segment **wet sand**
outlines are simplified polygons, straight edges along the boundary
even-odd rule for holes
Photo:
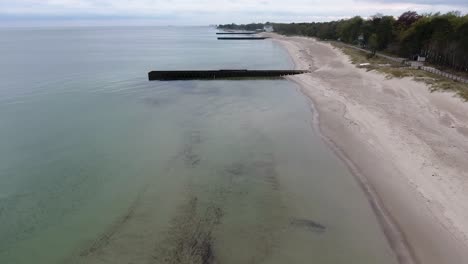
[[[298,69],[310,69],[312,73],[288,78],[301,85],[303,93],[312,100],[318,112],[319,128],[324,138],[348,164],[364,188],[386,234],[401,263],[468,263],[468,163],[468,136],[464,132],[468,127],[468,104],[463,102],[452,93],[436,92],[431,93],[425,84],[408,79],[387,79],[384,75],[356,68],[342,52],[329,44],[302,37],[285,37],[273,34],[268,34],[287,49]]]

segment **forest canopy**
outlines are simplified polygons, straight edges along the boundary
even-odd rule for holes
[[[424,56],[430,63],[453,68],[460,71],[468,71],[468,15],[462,15],[457,11],[442,14],[438,13],[432,14],[419,14],[413,11],[408,11],[396,17],[377,14],[367,19],[357,16],[349,19],[327,22],[295,23],[267,23],[272,25],[275,32],[285,35],[298,35],[314,37],[324,40],[335,40],[364,47],[378,51],[382,51],[406,58],[413,58],[417,56]],[[265,24],[255,24],[239,25],[233,24],[217,26],[221,29],[246,30],[262,29]]]

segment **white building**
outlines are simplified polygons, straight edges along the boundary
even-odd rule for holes
[[[267,32],[273,32],[274,30],[272,25],[265,25],[264,27],[264,31]]]

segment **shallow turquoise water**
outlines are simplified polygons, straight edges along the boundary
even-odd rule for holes
[[[88,28],[2,29],[0,43],[0,235],[0,263],[311,263],[395,263],[395,259],[363,193],[345,167],[323,144],[312,128],[312,113],[308,102],[293,83],[283,80],[147,82],[147,71],[159,69],[217,69],[221,68],[284,69],[293,67],[287,53],[271,41],[218,42],[212,28],[136,28]]]

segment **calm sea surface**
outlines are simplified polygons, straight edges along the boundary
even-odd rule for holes
[[[160,69],[291,69],[293,65],[286,52],[272,41],[217,41],[213,28],[82,28],[0,29],[0,263],[204,263],[303,263],[336,264],[344,263],[379,264],[395,263],[395,258],[362,191],[345,167],[322,142],[313,129],[310,103],[298,91],[296,85],[286,80],[201,81],[148,82],[147,71]]]

